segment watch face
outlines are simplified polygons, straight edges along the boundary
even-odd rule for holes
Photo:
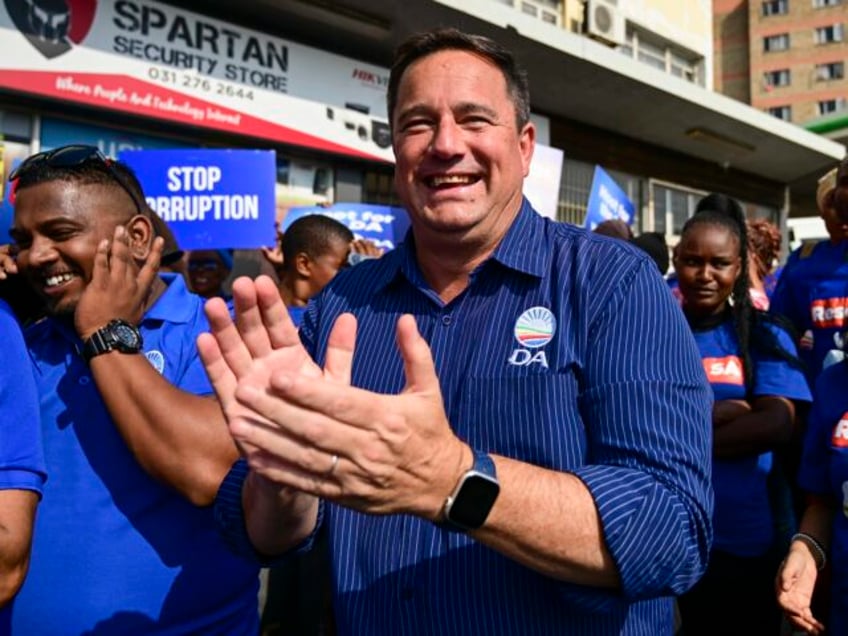
[[[136,349],[140,348],[140,338],[137,330],[133,327],[123,322],[119,322],[114,324],[112,328],[113,335],[118,345],[130,349]]]
[[[449,511],[449,518],[452,522],[470,529],[478,528],[483,525],[499,493],[499,483],[484,474],[472,473],[466,476]]]

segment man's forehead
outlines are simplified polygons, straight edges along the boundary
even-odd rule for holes
[[[87,213],[106,214],[110,211],[123,213],[125,209],[132,209],[132,202],[124,195],[122,190],[106,183],[95,183],[66,179],[55,179],[26,186],[15,193],[14,215],[16,219],[23,214],[37,214],[43,217],[76,217]]]
[[[463,50],[449,49],[435,52],[413,62],[404,72],[398,87],[398,99],[396,114],[403,114],[411,109],[424,108],[431,95],[430,90],[444,86],[446,81],[450,94],[458,100],[451,108],[466,110],[476,110],[482,108],[487,98],[497,101],[505,97],[510,98],[506,79],[502,70],[490,60],[478,54]],[[444,78],[440,72],[441,67],[447,67],[448,75]],[[471,78],[471,82],[464,82],[462,78]],[[489,107],[493,112],[497,108],[493,105]]]
[[[423,56],[415,60],[406,68],[401,78],[400,85],[417,71],[421,72],[421,67],[427,67],[427,72],[432,72],[438,68],[459,65],[463,68],[476,67],[489,69],[503,78],[503,72],[493,61],[478,53],[462,49],[442,49]]]

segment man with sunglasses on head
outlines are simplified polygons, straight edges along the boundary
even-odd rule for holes
[[[10,177],[16,198],[12,234],[19,272],[43,299],[50,316],[30,327],[25,334],[39,389],[48,481],[37,518],[30,573],[16,603],[12,624],[13,634],[155,634],[166,633],[255,634],[258,630],[257,602],[258,568],[230,554],[215,530],[211,505],[223,478],[237,454],[194,347],[195,336],[206,328],[201,299],[187,290],[182,276],[156,273],[163,243],[155,233],[140,185],[129,169],[106,158],[94,147],[72,145],[29,157]]]

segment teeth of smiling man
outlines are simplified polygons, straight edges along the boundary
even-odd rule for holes
[[[432,186],[437,187],[446,184],[469,184],[475,179],[468,175],[444,175],[442,176],[435,176],[430,179]]]
[[[45,282],[48,287],[58,285],[71,280],[75,275],[68,273],[63,274],[50,276],[45,279]]]

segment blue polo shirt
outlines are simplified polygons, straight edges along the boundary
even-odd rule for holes
[[[38,511],[30,570],[13,612],[13,634],[258,634],[258,567],[230,553],[215,530],[212,509],[193,506],[177,492],[153,479],[137,462],[111,420],[86,363],[79,354],[81,343],[70,324],[49,318],[31,327],[26,334],[39,389],[46,462],[51,475]],[[187,290],[181,277],[163,274],[167,289],[146,314],[140,326],[146,358],[174,385],[187,392],[207,395],[211,390],[195,346],[196,335],[209,329],[202,310],[202,299]]]
[[[30,490],[41,494],[46,479],[46,475],[39,422],[38,396],[26,348],[20,327],[9,305],[0,299],[0,340],[3,344],[3,361],[0,365],[0,489],[19,489]]]
[[[834,244],[828,240],[817,242],[813,247],[803,246],[792,252],[781,274],[771,300],[769,312],[783,315],[791,322],[797,333],[799,355],[807,366],[807,377],[811,385],[821,371],[823,362],[829,351],[842,349],[842,333],[848,326],[848,240]]]
[[[39,422],[38,396],[24,340],[19,326],[11,309],[4,301],[0,300],[0,340],[3,344],[3,361],[0,365],[0,489],[30,490],[41,495],[46,479],[46,475]],[[0,634],[9,633],[12,608],[10,604],[0,610]]]
[[[395,324],[403,313],[413,314],[433,353],[448,418],[457,435],[474,447],[580,477],[595,498],[607,545],[620,571],[622,591],[606,591],[557,581],[531,570],[462,534],[452,533],[411,515],[372,516],[332,505],[322,506],[322,522],[329,524],[337,627],[340,634],[672,634],[673,626],[672,596],[688,589],[704,571],[711,538],[710,435],[711,396],[690,331],[650,258],[631,246],[540,217],[527,202],[492,257],[473,272],[467,290],[446,305],[426,283],[418,267],[411,238],[387,255],[341,272],[308,309],[300,331],[306,347],[322,363],[332,322],[343,312],[355,313],[359,326],[352,384],[377,392],[398,393],[404,386],[403,364],[395,344]],[[243,525],[228,516],[237,502],[235,483],[226,482],[220,518],[228,533],[243,532]]]
[[[848,605],[844,601],[848,596],[848,579],[845,575],[848,570],[848,390],[848,360],[827,368],[820,374],[815,387],[815,398],[808,422],[798,480],[800,487],[809,492],[830,498],[834,509],[829,557],[833,574],[830,578],[831,592],[830,618],[824,621],[830,634],[848,634]]]
[[[767,480],[773,464],[773,453],[768,452],[757,455],[728,459],[713,459],[713,485],[715,493],[714,548],[740,556],[751,557],[763,555],[774,543],[774,525],[767,484]],[[751,351],[755,382],[749,393],[745,384],[739,344],[732,319],[714,328],[693,332],[702,357],[705,372],[712,386],[715,400],[745,400],[751,397],[777,396],[800,402],[810,402],[811,396],[803,372],[777,356],[763,353],[755,349]],[[770,330],[778,344],[790,354],[795,355],[796,349],[788,333],[776,325],[764,324],[761,328]]]

